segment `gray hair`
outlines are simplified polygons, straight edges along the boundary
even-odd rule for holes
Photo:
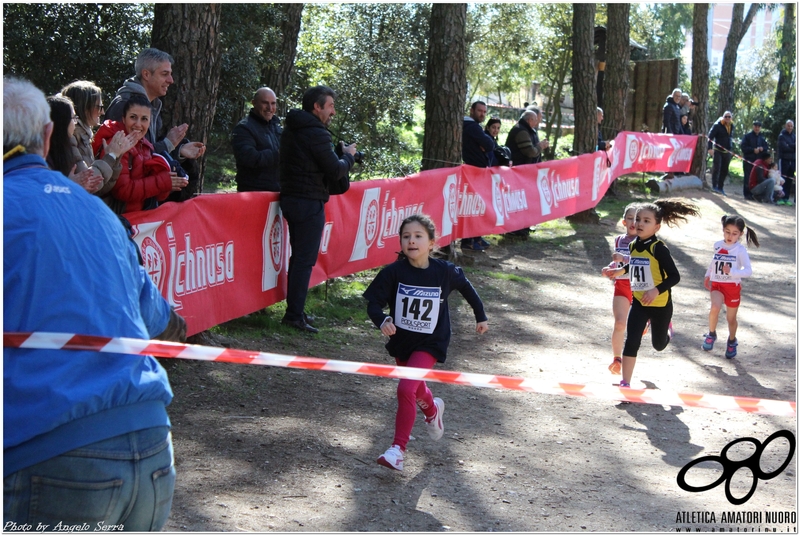
[[[682,92],[681,89],[677,88],[675,88],[672,92],[671,96],[672,96],[673,98],[676,93],[680,93],[682,96]]]
[[[537,117],[537,113],[530,109],[528,109],[524,111],[520,117],[520,120],[528,120],[529,118],[534,116]]]
[[[50,108],[42,91],[26,80],[13,77],[4,77],[3,82],[3,153],[7,152],[18,145],[22,145],[28,153],[41,153],[44,147],[44,131],[46,126],[50,121]]]
[[[168,61],[170,65],[174,63],[174,59],[170,54],[154,48],[148,48],[143,50],[142,50],[136,58],[135,67],[136,76],[140,78],[143,71],[146,70],[152,72],[154,72],[160,64]]]
[[[604,112],[602,108],[601,107],[597,107],[596,110],[597,113],[601,113],[604,114]]]

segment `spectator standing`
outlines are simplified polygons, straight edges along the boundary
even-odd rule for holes
[[[116,183],[121,169],[120,158],[135,145],[136,141],[132,134],[127,136],[122,132],[117,133],[110,141],[104,157],[96,160],[91,144],[94,135],[93,128],[101,124],[100,118],[103,113],[102,92],[100,88],[90,81],[75,81],[61,89],[61,94],[72,101],[75,113],[78,117],[71,141],[71,149],[78,169],[91,168],[95,175],[102,176],[102,184],[99,190],[95,192],[107,204],[111,205],[111,198],[110,193]]]
[[[680,117],[681,113],[680,108],[680,102],[682,95],[681,89],[675,88],[664,104],[662,113],[663,119],[662,132],[678,135],[682,134],[682,128],[680,122]]]
[[[734,130],[734,125],[732,121],[732,115],[730,111],[725,111],[722,116],[713,125],[708,135],[710,142],[709,154],[713,157],[712,178],[712,188],[714,192],[726,195],[723,188],[724,184],[729,171],[729,167],[732,156],[732,137]]]
[[[102,185],[102,177],[95,177],[92,171],[84,167],[79,171],[71,149],[71,140],[75,127],[76,117],[71,101],[63,96],[48,97],[47,101],[50,106],[50,115],[53,125],[53,131],[50,141],[50,148],[46,160],[51,169],[58,171],[74,182],[80,185],[90,193],[95,193]]]
[[[136,75],[124,82],[123,86],[118,89],[116,95],[106,111],[106,119],[121,121],[123,104],[134,94],[144,94],[151,103],[153,108],[150,127],[146,134],[146,138],[153,146],[156,153],[169,154],[187,168],[191,187],[187,188],[188,192],[196,191],[199,180],[199,172],[195,165],[186,165],[186,161],[193,162],[205,153],[206,148],[202,142],[192,142],[185,138],[189,126],[185,123],[171,128],[164,138],[159,138],[158,133],[162,128],[161,112],[163,104],[160,98],[166,95],[169,87],[174,81],[172,74],[172,65],[174,61],[170,54],[154,48],[146,48],[137,56],[135,67]],[[183,196],[177,195],[170,200],[185,200]]]
[[[542,162],[542,151],[550,146],[547,140],[539,140],[538,134],[536,129],[540,123],[540,118],[537,112],[529,108],[523,112],[519,120],[509,133],[506,140],[506,146],[511,150],[511,158],[515,165],[519,165]]]
[[[778,140],[780,171],[785,181],[784,188],[786,201],[790,201],[791,196],[796,200],[796,134],[794,130],[794,122],[791,120],[787,120],[784,128],[779,135]]]
[[[304,311],[312,270],[318,255],[325,223],[325,204],[329,199],[329,186],[335,182],[348,179],[349,172],[355,162],[356,144],[342,145],[342,157],[338,157],[332,147],[332,137],[328,129],[335,112],[334,102],[338,95],[330,88],[325,86],[317,86],[309,89],[303,94],[302,109],[291,109],[286,117],[284,129],[280,139],[280,206],[289,228],[291,255],[289,262],[286,303],[287,307],[282,323],[304,332],[317,333],[318,329],[312,326],[314,319]]]
[[[475,101],[471,106],[469,116],[464,118],[462,138],[462,156],[464,164],[487,169],[490,163],[495,145],[494,139],[484,131],[480,124],[486,119],[487,107],[483,101]],[[470,238],[461,239],[461,248],[471,250],[482,251],[490,247],[490,243],[480,236]]]
[[[597,117],[598,129],[598,138],[597,151],[607,151],[611,149],[612,145],[612,141],[605,141],[603,140],[601,124],[604,118],[604,113],[602,108],[597,107],[597,111],[596,113]]]
[[[510,131],[506,139],[506,145],[510,151],[512,161],[517,165],[541,163],[543,150],[550,146],[547,140],[539,140],[537,129],[540,123],[540,110],[535,107],[530,107],[523,112],[519,120]],[[506,234],[525,239],[529,237],[529,228],[523,228]]]
[[[772,158],[771,154],[767,152],[762,152],[758,160],[754,162],[749,179],[749,183],[750,191],[754,199],[764,203],[773,204],[775,179],[769,176],[769,169],[772,163]]]
[[[237,192],[253,191],[280,192],[279,159],[280,137],[282,130],[279,119],[276,115],[276,95],[269,87],[262,87],[255,92],[252,101],[252,107],[248,115],[233,128],[231,139],[237,170]]]
[[[743,165],[744,180],[743,193],[746,199],[752,200],[752,197],[749,186],[749,179],[754,161],[760,158],[760,154],[769,150],[767,141],[761,132],[762,123],[758,120],[754,120],[752,130],[744,136],[741,141],[741,148],[744,160]]]
[[[173,397],[166,372],[154,357],[81,351],[4,347],[4,407],[3,438],[4,500],[3,521],[35,526],[40,522],[53,526],[60,521],[70,526],[103,521],[106,526],[123,524],[127,531],[161,530],[170,514],[175,478],[170,423],[166,409]],[[4,255],[4,330],[11,332],[54,332],[181,341],[185,338],[185,323],[169,306],[138,261],[136,247],[117,218],[99,200],[45,165],[52,127],[47,103],[42,92],[26,81],[4,77],[3,98],[4,204],[4,246],[15,253]]]

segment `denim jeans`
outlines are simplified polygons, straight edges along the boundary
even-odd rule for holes
[[[287,276],[287,293],[286,298],[287,308],[284,318],[289,321],[297,321],[302,320],[310,282],[312,271],[318,257],[325,221],[324,201],[281,195],[280,202],[281,211],[288,224],[291,250]]]
[[[3,522],[4,530],[27,523],[32,531],[53,531],[61,522],[61,527],[82,526],[85,532],[112,526],[129,531],[157,531],[163,528],[170,514],[175,481],[175,475],[171,435],[167,427],[156,427],[121,435],[79,448],[16,472],[4,478],[4,503]]]
[[[751,189],[751,193],[754,198],[759,201],[768,203],[773,202],[775,180],[772,178],[765,178],[762,182]]]

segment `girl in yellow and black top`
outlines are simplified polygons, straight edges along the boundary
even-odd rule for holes
[[[665,221],[670,227],[680,221],[687,221],[686,215],[699,216],[698,207],[684,199],[666,199],[640,205],[636,211],[635,222],[637,238],[630,243],[630,263],[614,270],[603,270],[603,274],[611,278],[629,273],[631,288],[633,292],[633,301],[627,320],[627,335],[623,351],[621,387],[629,387],[642,337],[648,321],[650,323],[652,342],[654,349],[661,352],[668,344],[672,336],[671,321],[673,311],[671,288],[680,282],[680,275],[666,245],[656,237],[656,233]]]

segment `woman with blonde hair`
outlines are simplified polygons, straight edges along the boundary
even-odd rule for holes
[[[108,142],[102,158],[96,159],[92,149],[93,133],[93,128],[101,124],[100,118],[104,110],[101,89],[91,81],[76,81],[69,84],[62,89],[61,94],[72,101],[77,119],[71,141],[73,158],[77,165],[77,171],[92,169],[95,175],[102,177],[102,186],[94,193],[102,198],[108,205],[111,201],[110,193],[116,183],[121,169],[120,158],[135,145],[136,140],[134,136],[119,132]]]

